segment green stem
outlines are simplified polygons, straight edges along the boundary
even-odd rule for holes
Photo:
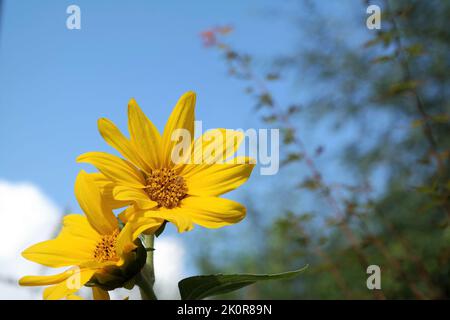
[[[153,250],[148,250],[154,248],[154,235],[144,235],[144,245],[147,250],[147,255],[146,262],[140,273],[136,278],[136,284],[139,286],[142,300],[158,300],[154,292],[153,288],[155,280],[154,268],[153,257]]]

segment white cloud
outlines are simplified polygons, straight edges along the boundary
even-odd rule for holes
[[[0,263],[1,267],[0,272],[0,299],[21,299],[40,298],[41,294],[39,290],[35,290],[28,288],[19,287],[16,282],[21,276],[28,274],[37,274],[42,273],[42,267],[26,260],[21,257],[20,252],[28,246],[36,242],[48,239],[56,230],[61,213],[57,206],[49,199],[35,186],[29,183],[12,183],[0,180],[0,219],[2,222],[2,230],[0,233]]]
[[[60,271],[35,264],[22,258],[20,254],[25,248],[37,242],[49,239],[55,236],[59,229],[62,211],[37,187],[30,183],[11,183],[0,179],[0,221],[2,221],[3,227],[0,233],[0,299],[42,299],[42,287],[30,288],[18,286],[17,281],[21,276],[54,273]],[[156,279],[155,290],[159,299],[175,299],[179,298],[177,283],[185,274],[184,258],[185,250],[182,242],[177,238],[163,235],[155,241],[155,250],[154,254]],[[112,298],[121,299],[128,296],[132,299],[140,299],[138,287],[130,291],[124,289],[116,290],[111,294]],[[82,296],[90,297],[90,290],[82,289]]]
[[[162,235],[161,238],[156,238],[155,243],[154,259],[155,261],[155,276],[156,278],[155,289],[157,296],[161,299],[179,299],[180,297],[178,287],[178,281],[182,279],[185,275],[185,264],[184,260],[185,254],[185,250],[182,242],[176,238]]]
[[[180,299],[178,287],[178,281],[185,277],[185,264],[184,259],[185,253],[185,249],[182,241],[172,236],[167,236],[163,235],[155,240],[154,262],[156,283],[155,284],[155,292],[159,300],[160,299]],[[140,299],[139,289],[136,287],[132,290],[119,289],[111,293],[111,299],[122,299],[127,296],[131,299]]]

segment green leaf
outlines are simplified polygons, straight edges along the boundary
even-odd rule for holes
[[[447,114],[436,114],[438,115],[433,115],[431,118],[433,122],[445,124],[449,122],[450,120],[450,116]]]
[[[391,61],[395,58],[394,57],[393,55],[381,55],[383,56],[379,56],[372,60],[372,63],[383,63]]]
[[[283,143],[286,144],[290,144],[294,142],[295,138],[295,132],[293,128],[284,128],[282,129],[283,139]]]
[[[405,92],[406,91],[410,91],[415,89],[418,85],[419,84],[415,81],[405,81],[403,82],[395,83],[390,86],[389,91],[390,94],[393,95]]]
[[[413,128],[417,128],[423,125],[424,123],[425,122],[421,119],[417,119],[411,122],[411,127]]]
[[[272,96],[268,93],[267,92],[262,94],[261,94],[259,98],[259,103],[262,107],[263,106],[273,107],[274,103]]]
[[[386,47],[390,44],[393,38],[393,34],[390,30],[389,32],[379,32],[375,38],[365,43],[363,47],[368,48],[378,44],[381,43]]]
[[[289,153],[287,157],[281,162],[281,166],[282,164],[283,166],[293,162],[302,160],[304,156],[302,153]]]
[[[405,50],[409,55],[414,56],[419,56],[423,54],[424,52],[423,46],[420,44],[414,44],[410,46],[405,48]]]
[[[288,115],[293,115],[301,111],[301,106],[299,105],[291,105],[288,107],[287,114]]]
[[[279,78],[279,74],[275,73],[270,73],[266,75],[266,79],[270,81],[278,80]]]
[[[309,178],[307,179],[306,179],[298,185],[298,188],[302,188],[310,190],[316,190],[320,188],[321,186],[321,182],[315,179]]]
[[[271,115],[263,117],[263,121],[266,123],[273,123],[278,120],[278,116],[276,114],[272,114],[274,115]]]
[[[155,236],[158,237],[162,234],[165,229],[167,222],[167,220],[165,220],[158,230],[155,232]]]
[[[235,52],[230,50],[231,51],[227,51],[226,54],[226,59],[229,60],[233,60],[237,58],[238,56],[239,55]]]
[[[295,277],[305,270],[308,266],[302,268],[294,271],[276,274],[254,275],[256,274],[245,274],[223,275],[225,274],[207,275],[195,276],[183,279],[178,284],[182,300],[194,300],[203,299],[212,296],[228,293],[242,288],[249,285],[253,284],[258,281],[270,280],[289,279]]]

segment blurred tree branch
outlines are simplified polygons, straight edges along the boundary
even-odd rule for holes
[[[277,219],[277,225],[282,226],[274,235],[274,243],[269,243],[267,257],[280,257],[286,263],[297,263],[298,259],[311,260],[313,256],[321,258],[311,268],[314,279],[292,290],[298,293],[305,287],[305,297],[314,292],[320,296],[335,296],[324,288],[330,288],[330,281],[334,282],[341,296],[361,298],[373,293],[378,298],[412,297],[419,299],[447,297],[450,291],[449,268],[445,260],[450,254],[447,232],[448,228],[449,172],[447,163],[449,140],[448,92],[445,88],[450,76],[442,72],[442,63],[448,62],[448,21],[444,14],[450,11],[450,6],[441,2],[398,1],[392,9],[387,1],[383,9],[383,30],[370,32],[369,40],[361,48],[347,47],[345,42],[352,37],[334,38],[321,21],[330,17],[321,17],[311,11],[305,16],[314,17],[312,29],[321,26],[314,34],[306,27],[316,45],[290,56],[275,58],[275,70],[258,74],[253,65],[254,57],[240,52],[224,41],[230,32],[221,33],[220,29],[209,30],[206,46],[216,48],[223,53],[230,76],[245,82],[245,92],[255,99],[255,107],[264,123],[281,128],[284,157],[281,162],[283,167],[307,168],[308,175],[301,181],[296,183],[298,196],[301,189],[319,195],[332,210],[334,216],[328,217],[324,214],[315,214],[316,219],[313,224],[301,208],[293,208]],[[326,150],[320,145],[311,153],[298,131],[301,114],[305,122],[307,113],[319,123],[324,117],[333,118],[338,130],[352,122],[358,124],[362,132],[341,153],[351,171],[361,175],[362,183],[328,182],[316,161]],[[315,99],[281,106],[271,87],[272,83],[287,82],[286,73],[299,69],[303,79],[308,75],[323,87],[332,89],[329,93],[315,92]],[[366,292],[360,286],[367,266],[375,262],[385,268],[383,292]],[[380,166],[388,171],[383,191],[373,189],[369,179]],[[372,115],[376,112],[391,116],[394,121],[384,126]],[[424,15],[433,16],[441,25],[423,19]],[[278,229],[268,226],[259,232],[272,233]],[[423,137],[416,134],[416,127],[421,127]],[[436,166],[427,160],[429,154],[435,160]],[[415,78],[414,70],[419,70],[420,79]],[[369,131],[372,124],[379,124],[373,131]],[[325,270],[330,272],[331,279],[326,276]],[[433,47],[424,43],[433,41]],[[290,254],[282,255],[283,250]]]

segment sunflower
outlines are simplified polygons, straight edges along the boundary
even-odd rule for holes
[[[45,276],[25,276],[18,281],[21,286],[48,286],[43,293],[44,299],[77,299],[75,293],[84,285],[90,284],[93,288],[94,298],[105,299],[109,296],[106,290],[121,286],[139,272],[145,262],[145,249],[134,239],[131,225],[120,229],[118,220],[102,198],[100,189],[92,176],[82,171],[78,176],[75,185],[75,192],[77,200],[85,215],[73,214],[66,215],[63,220],[63,226],[58,236],[54,239],[35,244],[22,252],[23,257],[34,262],[50,267],[57,268],[71,266],[68,270],[55,275]]]
[[[217,228],[236,223],[245,218],[246,208],[237,202],[218,197],[240,186],[248,179],[256,162],[248,157],[234,157],[244,137],[241,131],[218,129],[210,130],[194,141],[194,114],[196,95],[192,92],[187,92],[179,99],[168,120],[162,135],[143,112],[134,99],[130,100],[128,106],[128,126],[130,138],[125,137],[110,120],[103,118],[98,121],[99,131],[106,142],[121,154],[123,158],[105,152],[88,152],[78,157],[77,161],[94,165],[100,172],[93,177],[109,196],[111,206],[117,208],[125,205],[127,207],[119,217],[125,222],[132,222],[135,235],[154,227],[156,223],[172,222],[182,232],[191,230],[195,224],[208,228]],[[180,148],[185,144],[189,148]]]

